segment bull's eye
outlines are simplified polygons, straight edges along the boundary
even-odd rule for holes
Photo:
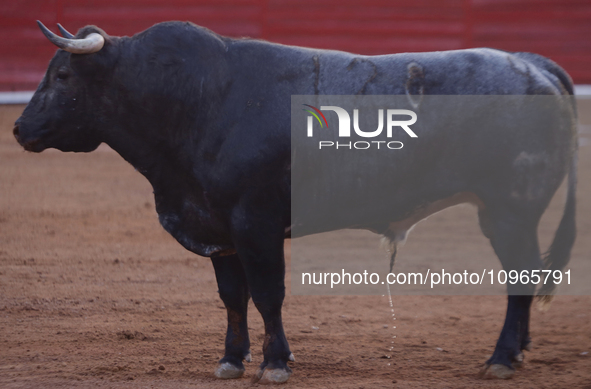
[[[64,80],[68,78],[69,74],[67,72],[63,71],[59,71],[57,74],[57,78],[61,80]]]

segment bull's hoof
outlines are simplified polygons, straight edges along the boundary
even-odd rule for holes
[[[292,373],[291,369],[287,366],[286,369],[281,368],[271,369],[268,368],[262,369],[259,368],[253,377],[252,382],[260,384],[278,384],[286,382],[290,377]]]
[[[494,364],[490,365],[486,363],[479,373],[479,378],[484,379],[508,379],[512,378],[515,373],[515,370],[509,367],[502,364]]]
[[[529,341],[527,341],[525,345],[522,348],[523,350],[530,351],[532,350],[532,343],[530,339]]]
[[[234,379],[242,377],[245,371],[245,368],[240,368],[228,362],[223,362],[218,364],[218,366],[214,374],[217,378],[226,379]]]

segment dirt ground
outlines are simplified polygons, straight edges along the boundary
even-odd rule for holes
[[[252,303],[250,321],[253,360],[241,380],[217,381],[212,374],[222,353],[225,330],[225,311],[219,297],[210,261],[187,252],[158,225],[151,188],[145,179],[110,149],[102,146],[91,154],[61,153],[52,149],[39,154],[23,152],[11,135],[12,124],[24,106],[0,106],[0,387],[5,388],[212,388],[253,386],[250,380],[262,358],[263,324]],[[297,361],[291,365],[295,372],[284,388],[591,388],[591,298],[587,296],[558,296],[548,312],[532,311],[531,330],[534,349],[526,354],[525,366],[509,381],[478,381],[477,372],[493,349],[504,319],[506,298],[501,296],[394,296],[396,322],[392,322],[387,296],[296,296],[288,294],[283,311],[286,332]],[[447,210],[416,227],[399,257],[400,262],[417,255],[455,252],[475,256],[485,252],[490,256],[490,247],[478,230],[474,216],[467,217],[462,207]],[[582,142],[579,170],[579,238],[572,255],[579,258],[591,258],[591,121],[586,115],[583,111]],[[560,214],[565,194],[560,190],[540,228],[542,246],[545,250]],[[456,247],[463,239],[476,242],[462,251]],[[290,242],[286,243],[288,265],[290,260]]]

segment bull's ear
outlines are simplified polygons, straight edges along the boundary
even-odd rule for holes
[[[100,34],[104,39],[104,45],[99,51],[89,54],[71,54],[70,59],[70,63],[74,71],[80,75],[89,76],[95,76],[99,77],[109,73],[113,69],[118,56],[118,44],[119,38],[110,36],[101,29],[95,26],[86,26],[78,31],[74,39],[82,39],[91,34]]]

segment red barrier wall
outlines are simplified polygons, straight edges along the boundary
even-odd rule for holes
[[[35,89],[55,49],[42,35],[34,21],[39,19],[56,32],[55,24],[59,22],[72,32],[87,24],[96,24],[112,35],[131,35],[145,29],[158,22],[168,20],[188,20],[207,27],[220,34],[232,36],[248,36],[288,44],[344,50],[364,54],[378,54],[417,51],[443,50],[485,46],[512,51],[530,51],[544,55],[556,61],[570,73],[576,83],[591,83],[591,0],[377,0],[170,0],[165,2],[161,0],[8,0],[0,3],[0,91]]]

